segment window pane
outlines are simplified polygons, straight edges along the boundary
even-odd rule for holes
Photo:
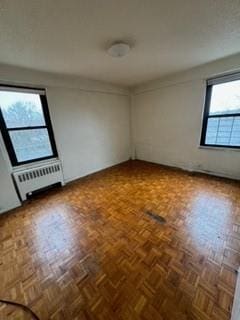
[[[219,118],[209,118],[208,120],[206,136],[206,140],[205,143],[208,144],[214,144],[216,143],[218,127],[219,125]]]
[[[234,121],[233,126],[232,132],[231,139],[230,143],[231,145],[240,146],[240,117],[235,117]]]
[[[41,102],[39,94],[25,93],[20,92],[0,91],[0,105],[6,125],[9,128],[23,127],[34,126],[38,126],[45,125],[44,115],[43,114]]]
[[[18,130],[9,132],[10,136],[16,155],[18,162],[21,162],[46,157],[54,155],[53,154],[49,138],[47,129],[32,129],[28,130]]]
[[[240,146],[240,116],[237,116],[233,117],[228,117],[210,118],[208,119],[206,136],[205,143],[207,144],[232,146]]]
[[[212,94],[210,106],[210,115],[223,114],[225,114],[240,113],[240,80],[236,80],[238,81],[233,81],[225,83],[214,85],[212,88]]]

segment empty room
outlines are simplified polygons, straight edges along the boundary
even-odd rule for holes
[[[0,0],[0,320],[240,320],[240,0],[231,0]]]

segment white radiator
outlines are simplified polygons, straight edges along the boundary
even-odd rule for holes
[[[19,169],[19,170],[13,172],[13,176],[20,195],[22,201],[27,199],[27,195],[31,194],[34,191],[39,190],[46,187],[57,183],[61,183],[61,185],[65,185],[64,184],[62,169],[61,164],[59,160],[55,161],[47,164],[35,166],[30,168]]]

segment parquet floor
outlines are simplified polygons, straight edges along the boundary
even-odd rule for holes
[[[225,320],[230,319],[237,270],[240,264],[240,184],[233,181],[201,175],[193,175],[177,170],[138,161],[131,161],[85,178],[32,200],[22,207],[0,217],[0,297],[17,301],[28,305],[38,314],[41,320],[79,319],[126,320],[130,319],[179,320]],[[0,319],[29,319],[20,312],[12,308],[0,305]],[[163,226],[144,213],[148,209],[166,218],[167,223]]]

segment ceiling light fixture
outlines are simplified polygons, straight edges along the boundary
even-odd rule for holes
[[[130,50],[130,45],[126,44],[128,43],[121,42],[117,42],[117,43],[112,44],[107,51],[110,56],[115,57],[122,57],[126,55]]]

